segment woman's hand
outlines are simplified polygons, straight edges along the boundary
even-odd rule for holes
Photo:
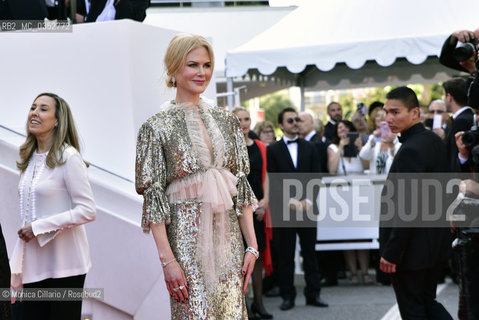
[[[363,147],[362,139],[363,138],[360,137],[356,138],[356,139],[354,143],[357,148],[360,149]]]
[[[28,225],[22,228],[18,231],[18,234],[19,238],[28,243],[31,240],[36,237],[35,236],[34,233],[33,233],[31,224]]]
[[[344,146],[348,145],[350,141],[350,138],[349,138],[345,136],[346,137],[341,138],[339,142],[339,146],[338,146],[340,150],[344,150]]]
[[[258,207],[259,208],[255,211],[254,215],[255,214],[257,222],[258,221],[263,221],[264,217],[266,212],[264,208]]]
[[[176,299],[177,301],[181,301],[183,304],[188,298],[188,293],[187,289],[188,287],[184,272],[177,261],[173,261],[175,262],[170,263],[163,268],[165,282],[170,295]]]
[[[256,262],[256,257],[250,252],[246,252],[245,255],[244,262],[242,270],[242,273],[245,278],[244,277],[244,282],[243,295],[246,295],[247,286],[248,286],[250,278],[254,268],[254,266]]]
[[[259,221],[263,221],[266,210],[268,206],[269,200],[266,198],[262,198],[258,203],[258,207],[256,211],[255,210],[256,218]]]

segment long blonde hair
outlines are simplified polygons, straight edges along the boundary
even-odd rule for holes
[[[209,55],[211,66],[211,71],[214,71],[214,54],[211,45],[206,38],[200,35],[182,33],[175,36],[170,42],[164,58],[164,62],[166,69],[166,73],[167,77],[166,82],[168,88],[176,87],[176,83],[173,79],[173,77],[179,69],[185,65],[187,55],[193,50],[200,47],[204,47],[207,51]]]
[[[46,163],[49,168],[53,168],[64,164],[63,154],[64,148],[68,145],[73,147],[80,153],[80,148],[78,135],[70,108],[67,102],[62,98],[55,94],[46,92],[48,93],[40,93],[34,100],[35,101],[42,96],[48,96],[55,100],[55,116],[59,124],[54,128],[53,135],[53,143],[46,159]],[[22,172],[26,170],[31,157],[38,146],[36,138],[28,129],[28,120],[26,125],[27,135],[26,141],[21,145],[19,153],[21,161],[17,163],[17,168]],[[88,166],[88,163],[84,163]]]

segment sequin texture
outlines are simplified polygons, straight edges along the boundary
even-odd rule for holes
[[[160,223],[165,222],[170,245],[175,256],[185,273],[188,285],[189,301],[185,304],[170,298],[172,319],[247,319],[244,297],[242,293],[243,279],[241,272],[244,255],[244,249],[238,218],[242,211],[243,206],[256,206],[256,199],[246,179],[249,169],[248,155],[243,136],[237,118],[229,112],[213,106],[201,99],[199,112],[211,138],[213,129],[205,113],[212,119],[220,131],[224,140],[223,167],[237,177],[237,194],[233,199],[233,209],[226,212],[228,227],[228,237],[231,241],[230,250],[227,272],[222,272],[212,288],[206,285],[204,271],[197,259],[196,251],[198,240],[198,232],[202,214],[202,202],[194,199],[176,203],[170,203],[166,191],[169,185],[175,181],[188,178],[205,171],[195,153],[187,128],[184,111],[179,105],[167,104],[165,109],[145,122],[139,131],[137,147],[136,170],[136,188],[138,193],[144,196],[142,223],[143,230],[148,232],[150,223]],[[218,157],[217,149],[213,147],[213,158]]]

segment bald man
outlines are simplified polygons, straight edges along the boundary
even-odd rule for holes
[[[321,168],[321,172],[325,173],[328,172],[327,165],[327,148],[330,143],[327,139],[323,140],[316,132],[314,129],[314,121],[313,117],[310,113],[306,112],[302,112],[298,114],[300,119],[299,126],[299,136],[305,140],[310,142],[314,144],[319,154]]]

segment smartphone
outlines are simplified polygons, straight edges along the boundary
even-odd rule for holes
[[[356,145],[355,144],[356,139],[359,137],[359,133],[357,132],[347,132],[346,135],[347,138],[349,138],[349,143],[344,148],[344,157],[356,157],[358,154],[358,149]]]
[[[387,139],[389,134],[391,131],[386,121],[381,121],[380,123],[380,127],[381,139]]]

